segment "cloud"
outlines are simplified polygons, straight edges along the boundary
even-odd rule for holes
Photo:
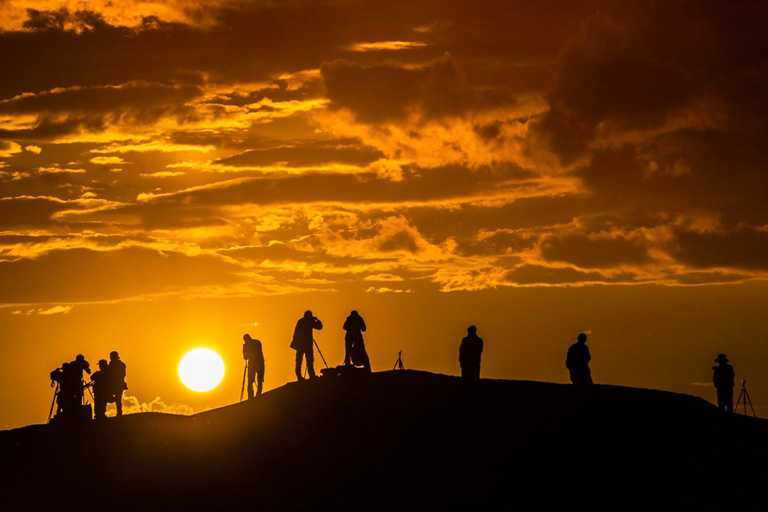
[[[744,226],[739,228],[722,232],[708,232],[700,233],[689,231],[678,231],[675,236],[671,253],[679,261],[698,269],[705,268],[730,268],[746,270],[768,270],[768,231]]]
[[[358,42],[350,46],[350,50],[357,52],[382,51],[392,51],[405,50],[427,46],[427,43],[415,41],[380,41],[378,42]]]
[[[12,314],[17,315],[40,315],[67,314],[72,310],[73,306],[69,305],[59,305],[48,308],[37,308],[29,309],[25,311],[20,310],[16,310],[12,311]]]
[[[393,293],[397,294],[404,293],[413,293],[413,290],[409,289],[395,289],[387,287],[369,287],[365,290],[367,294],[368,293],[375,293],[379,294],[386,293]]]
[[[184,404],[167,404],[158,396],[149,403],[141,402],[138,398],[124,393],[122,400],[123,414],[130,414],[145,413],[149,412],[158,413],[182,415],[191,415],[195,413],[193,408]],[[114,417],[116,413],[115,405],[110,403],[106,413],[108,417]]]
[[[545,239],[541,243],[541,256],[548,261],[555,261],[568,262],[582,268],[610,268],[626,264],[638,265],[650,261],[643,239],[631,239],[622,235],[602,234],[591,235],[562,233]]]
[[[90,159],[90,162],[95,164],[102,165],[118,165],[128,163],[118,156],[100,156],[98,157],[94,157]]]
[[[443,57],[422,66],[405,66],[392,63],[379,63],[367,65],[341,60],[324,63],[321,70],[331,109],[346,108],[361,122],[378,122],[403,119],[412,114],[420,114],[427,118],[436,118],[464,113],[469,109],[475,110],[494,107],[513,102],[512,98],[503,93],[472,88],[467,83],[454,58],[447,53]]]
[[[404,281],[404,278],[400,276],[392,274],[373,274],[364,277],[363,280],[366,281],[372,281],[393,282]]]
[[[21,145],[11,141],[0,140],[0,158],[5,158],[10,157],[20,152],[21,152]]]
[[[163,178],[176,177],[185,175],[185,172],[181,171],[159,171],[152,173],[147,174],[143,173],[139,175],[142,177],[147,178]]]
[[[361,144],[352,138],[332,141],[300,141],[295,143],[262,149],[251,150],[219,160],[218,163],[236,166],[268,166],[278,164],[294,167],[308,167],[334,163],[346,164],[363,167],[376,161],[384,156],[381,152]]]
[[[83,174],[87,172],[85,169],[78,168],[76,169],[65,168],[55,167],[41,167],[37,169],[37,173],[44,174],[57,174],[64,173]]]
[[[82,302],[124,299],[150,294],[181,293],[184,289],[216,284],[222,286],[244,280],[236,274],[243,270],[237,265],[210,254],[186,255],[180,252],[152,250],[133,245],[126,245],[113,248],[55,250],[40,254],[34,259],[21,259],[13,261],[0,261],[0,279],[5,283],[1,302],[6,303],[19,303],[58,302],[62,299],[72,302]]]
[[[724,8],[690,1],[673,8],[652,1],[633,7],[562,2],[553,12],[496,1],[446,6],[418,1],[405,10],[390,2],[213,2],[201,7],[185,1],[57,4],[36,0],[28,14],[17,4],[2,4],[0,105],[0,269],[10,281],[32,280],[32,267],[56,283],[47,295],[36,285],[26,296],[19,283],[8,285],[12,299],[66,304],[154,296],[237,296],[386,285],[415,290],[415,281],[446,292],[513,286],[558,286],[656,283],[671,286],[735,283],[768,277],[763,239],[768,223],[764,172],[768,165],[768,78],[759,49],[766,46],[762,4],[740,3]],[[73,277],[99,288],[73,268],[91,264],[110,286],[86,294]]]

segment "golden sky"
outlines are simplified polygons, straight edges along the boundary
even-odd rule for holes
[[[366,338],[374,370],[390,369],[402,348],[406,366],[456,374],[458,343],[471,322],[486,341],[484,376],[567,382],[564,353],[579,331],[590,331],[594,380],[712,396],[710,366],[718,352],[728,353],[739,378],[748,377],[756,405],[768,407],[767,285],[768,269],[768,69],[764,63],[766,2],[639,1],[635,2],[411,1],[94,1],[0,1],[0,414],[0,429],[44,421],[51,395],[47,372],[81,352],[94,364],[116,348],[127,364],[130,396],[156,410],[197,411],[226,404],[237,398],[242,375],[241,336],[246,331],[264,341],[268,390],[292,379],[291,329],[305,309],[312,308],[327,327],[317,337],[331,365],[343,361],[343,319],[357,308],[370,326]],[[183,388],[175,373],[180,356],[200,345],[223,355],[228,373],[218,390],[200,396]]]

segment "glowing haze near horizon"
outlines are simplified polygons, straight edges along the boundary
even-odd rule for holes
[[[292,380],[291,330],[305,309],[312,309],[326,326],[316,337],[331,365],[343,361],[343,319],[356,308],[368,322],[367,344],[375,370],[391,369],[401,348],[406,367],[455,374],[458,343],[471,322],[486,341],[483,376],[565,382],[564,352],[579,331],[589,331],[595,381],[687,392],[713,399],[710,368],[717,353],[726,352],[759,406],[768,406],[766,302],[768,267],[768,76],[765,2],[717,2],[313,1],[7,1],[0,3],[0,345],[0,429],[44,421],[50,401],[48,372],[81,352],[95,365],[116,349],[126,363],[133,410],[197,411],[230,403],[239,395],[242,333],[262,339],[267,367],[266,390]],[[225,381],[211,393],[194,394],[175,375],[178,358],[198,345],[221,353],[228,370]]]

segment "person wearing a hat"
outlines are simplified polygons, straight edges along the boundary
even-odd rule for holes
[[[735,373],[725,354],[719,354],[715,360],[718,365],[713,367],[714,372],[713,377],[713,382],[717,392],[718,407],[728,412],[733,413],[733,391],[735,379]]]
[[[98,369],[90,376],[93,383],[94,407],[95,418],[100,419],[105,418],[106,408],[110,397],[108,377],[108,363],[104,358],[98,361]]]

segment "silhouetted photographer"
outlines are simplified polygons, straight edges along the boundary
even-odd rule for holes
[[[589,363],[591,360],[591,355],[589,349],[586,344],[587,336],[585,333],[580,333],[577,338],[577,342],[571,345],[567,353],[566,366],[569,370],[572,383],[576,386],[588,386],[593,384]]]
[[[302,359],[306,360],[307,369],[310,378],[315,378],[316,376],[314,369],[314,343],[313,330],[322,330],[323,326],[319,319],[313,316],[312,311],[307,310],[302,318],[298,320],[294,332],[292,341],[290,347],[296,350],[295,371],[298,381],[304,380],[301,371]]]
[[[243,335],[243,356],[247,363],[247,387],[248,399],[254,399],[253,385],[255,380],[257,383],[256,397],[262,395],[265,367],[262,344],[260,340],[251,338],[249,334]]]
[[[468,335],[462,339],[459,351],[459,361],[461,369],[461,375],[463,379],[475,381],[480,379],[480,375],[481,359],[484,346],[483,339],[476,335],[476,326],[472,325],[467,328]]]
[[[366,350],[362,333],[366,331],[367,327],[364,320],[355,309],[354,309],[346,319],[343,328],[346,332],[345,337],[345,356],[344,365],[348,367],[352,364],[356,366],[363,366],[369,373],[371,370],[370,361]]]
[[[713,367],[713,382],[717,392],[717,397],[718,407],[730,413],[734,412],[733,401],[733,390],[735,383],[735,373],[733,368],[730,364],[725,354],[719,354],[715,360],[718,365]]]
[[[71,378],[73,379],[73,390],[75,393],[74,402],[80,405],[83,401],[84,393],[85,389],[84,385],[83,372],[91,375],[90,363],[86,360],[82,354],[78,354],[75,360],[69,363],[69,371],[72,372]]]
[[[59,417],[64,414],[64,411],[72,409],[73,401],[75,395],[72,389],[72,373],[69,369],[69,363],[65,362],[60,367],[53,370],[50,374],[52,385],[56,387],[54,394],[54,400],[56,407],[56,413],[54,417]],[[54,405],[53,402],[49,414],[49,421],[50,421]]]
[[[61,367],[56,369],[50,373],[52,385],[56,387],[53,400],[49,414],[49,421],[53,419],[62,420],[90,419],[92,415],[91,405],[85,403],[84,396],[86,385],[83,379],[83,372],[91,374],[90,365],[80,353],[73,362],[63,363]],[[52,418],[54,406],[56,404],[56,414]]]

